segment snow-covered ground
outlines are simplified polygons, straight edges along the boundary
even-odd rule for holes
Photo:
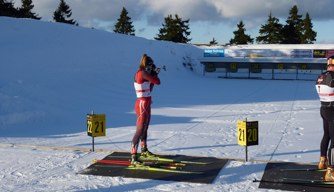
[[[196,60],[202,56],[202,50],[190,45],[184,45],[144,39],[56,23],[0,17],[0,53],[1,57],[0,76],[0,191],[182,191],[273,191],[258,189],[258,183],[253,183],[252,178],[261,178],[267,161],[287,161],[305,163],[315,163],[319,157],[319,145],[322,134],[322,123],[319,113],[319,103],[315,90],[313,81],[257,80],[208,78],[201,75],[202,67]],[[179,154],[225,158],[244,159],[244,148],[237,144],[236,133],[236,121],[246,119],[259,121],[259,145],[249,147],[249,157],[252,162],[230,161],[212,184],[200,184],[115,177],[104,177],[75,174],[90,165],[93,159],[99,159],[114,151],[129,151],[131,141],[135,128],[133,77],[143,53],[150,55],[158,66],[166,66],[167,70],[160,73],[162,84],[154,88],[151,125],[149,129],[148,143],[151,151],[163,154]],[[91,139],[86,132],[86,116],[92,109],[96,113],[105,113],[107,117],[107,136],[95,138],[97,152],[87,152],[91,147]],[[184,67],[182,63],[185,57],[192,58],[194,72]]]

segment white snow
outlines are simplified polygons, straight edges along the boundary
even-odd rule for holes
[[[273,191],[258,188],[259,183],[253,183],[252,178],[261,178],[267,161],[285,161],[305,163],[316,163],[319,157],[319,145],[322,135],[322,122],[319,112],[319,103],[313,81],[222,79],[201,76],[202,67],[198,61],[202,56],[203,50],[192,46],[151,40],[62,24],[23,19],[0,17],[0,54],[1,58],[0,87],[0,191],[182,191]],[[158,66],[166,66],[167,70],[160,73],[162,84],[153,90],[152,121],[149,130],[148,143],[151,151],[163,154],[181,154],[222,158],[245,159],[244,148],[237,144],[236,133],[236,121],[246,119],[259,121],[259,145],[249,147],[249,156],[252,162],[230,161],[212,184],[200,184],[115,177],[104,177],[75,174],[90,165],[93,159],[101,159],[112,151],[129,151],[131,141],[135,128],[133,77],[143,53],[150,55]],[[95,138],[97,152],[89,152],[91,145],[91,139],[86,132],[86,116],[92,109],[96,113],[105,113],[107,117],[107,136]],[[184,57],[193,62],[194,72],[183,66]]]

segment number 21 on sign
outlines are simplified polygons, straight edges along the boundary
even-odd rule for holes
[[[106,134],[106,124],[105,115],[103,114],[88,114],[87,117],[87,134],[90,136],[94,137],[105,136]]]

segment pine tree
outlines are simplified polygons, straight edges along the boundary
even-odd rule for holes
[[[157,37],[155,37],[156,40],[160,40],[173,41],[174,37],[175,35],[176,37],[176,32],[178,27],[176,22],[175,21],[172,17],[172,15],[168,15],[165,19],[164,17],[164,23],[162,25],[163,27],[159,29],[159,33]]]
[[[316,33],[313,29],[313,26],[312,21],[309,15],[309,13],[306,13],[305,19],[303,21],[303,27],[302,42],[300,43],[309,44],[313,44],[314,41],[316,41],[317,31]]]
[[[212,41],[209,42],[210,46],[215,45],[219,44],[218,43],[214,37],[212,40]]]
[[[238,29],[232,33],[234,33],[234,39],[233,37],[230,41],[230,44],[244,44],[253,43],[253,37],[252,39],[249,35],[245,34],[246,29],[244,27],[243,20],[242,22],[241,20],[237,26]]]
[[[133,25],[132,24],[131,18],[128,15],[128,14],[127,10],[123,7],[122,11],[121,12],[120,16],[117,23],[115,24],[114,28],[114,32],[124,34],[131,35],[135,35],[135,30]]]
[[[256,40],[258,43],[271,44],[277,44],[281,42],[282,40],[282,36],[281,31],[283,26],[279,23],[279,19],[275,17],[274,18],[270,12],[266,25],[261,25],[259,32],[260,35],[256,38]]]
[[[189,30],[189,19],[187,20],[182,20],[176,13],[175,15],[175,19],[171,16],[173,15],[168,15],[164,20],[165,23],[161,24],[164,25],[159,30],[159,34],[156,35],[158,36],[154,38],[157,40],[162,40],[175,42],[182,43],[187,43],[192,40],[191,39],[187,37],[189,36],[191,32]]]
[[[70,7],[66,4],[64,0],[60,0],[60,1],[59,5],[57,9],[54,13],[53,19],[55,20],[53,21],[64,23],[75,25],[78,25],[75,20],[71,19],[68,19],[71,17],[72,13]]]
[[[302,40],[302,32],[303,24],[302,15],[299,15],[298,13],[298,9],[296,5],[295,5],[290,9],[289,14],[289,16],[286,21],[286,25],[283,27],[282,31],[283,39],[282,43],[287,44],[300,44]]]
[[[33,13],[32,10],[34,7],[33,2],[32,4],[32,0],[21,0],[22,4],[21,8],[19,9],[20,13],[20,17],[25,18],[30,18],[39,20],[42,19],[35,14],[37,13]]]
[[[0,0],[0,16],[17,17],[19,17],[19,13],[17,9],[13,7],[15,6],[14,5],[12,1],[4,0]]]

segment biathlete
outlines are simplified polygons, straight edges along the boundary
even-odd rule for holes
[[[156,156],[148,150],[147,143],[147,133],[150,121],[151,115],[151,106],[152,100],[151,95],[154,85],[159,85],[161,80],[157,77],[160,71],[160,68],[156,68],[152,59],[152,58],[144,54],[141,59],[138,71],[135,73],[134,80],[134,86],[137,98],[135,104],[135,110],[137,118],[136,125],[136,131],[134,135],[132,140],[131,151],[131,164],[139,164],[137,153],[139,141],[140,141],[141,151],[141,156]]]
[[[319,76],[316,83],[316,89],[320,99],[321,105],[320,110],[320,114],[323,120],[323,136],[320,145],[320,160],[318,166],[319,169],[327,169],[324,178],[325,181],[334,181],[334,165],[331,163],[334,161],[332,151],[334,147],[334,56],[332,56],[327,59],[327,71]]]

